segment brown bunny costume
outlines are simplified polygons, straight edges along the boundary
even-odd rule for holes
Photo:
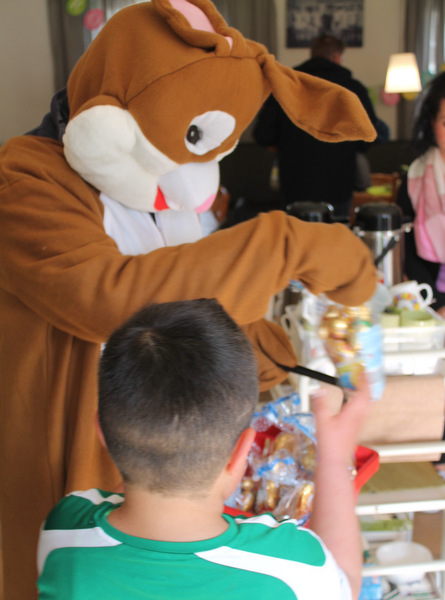
[[[265,390],[286,377],[273,363],[293,365],[296,359],[281,329],[263,320],[270,296],[287,286],[290,279],[299,279],[314,293],[326,292],[333,299],[352,305],[368,300],[375,287],[375,273],[368,249],[344,226],[305,223],[277,211],[200,239],[199,212],[208,208],[218,187],[218,161],[233,148],[271,90],[296,124],[323,140],[372,139],[376,135],[358,99],[346,90],[280,66],[264,47],[247,39],[226,24],[209,0],[155,0],[125,8],[108,22],[73,70],[67,89],[69,112],[66,128],[62,118],[30,135],[11,139],[0,152],[0,466],[0,499],[6,600],[25,600],[35,597],[35,552],[39,526],[52,506],[68,491],[93,487],[111,489],[118,484],[118,473],[96,438],[93,423],[96,406],[96,371],[100,348],[112,331],[145,303],[215,296],[248,334],[256,350],[261,387]],[[57,114],[63,116],[63,102]]]

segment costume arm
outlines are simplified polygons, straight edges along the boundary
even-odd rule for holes
[[[358,598],[361,586],[362,551],[358,518],[355,513],[355,493],[349,469],[357,441],[359,430],[364,421],[370,405],[368,384],[364,382],[360,390],[355,393],[337,416],[331,416],[322,396],[314,399],[317,431],[318,461],[315,482],[314,506],[311,518],[311,527],[319,535],[333,555],[337,563],[347,576],[351,587],[353,598]]]
[[[103,342],[115,327],[146,303],[215,296],[238,323],[244,325],[257,321],[266,313],[270,296],[286,287],[290,279],[299,279],[314,293],[327,292],[332,299],[348,304],[360,304],[373,294],[376,278],[370,250],[344,225],[302,222],[279,211],[265,214],[228,229],[217,232],[195,243],[159,249],[146,255],[122,256],[114,241],[104,231],[101,204],[92,188],[71,172],[64,172],[57,181],[25,177],[3,189],[0,195],[0,278],[3,288],[51,324],[77,337],[95,342]],[[45,173],[45,163],[40,169]]]
[[[260,391],[265,391],[282,382],[287,377],[288,373],[277,367],[277,364],[290,367],[294,367],[297,363],[297,359],[295,355],[289,339],[283,329],[278,325],[266,319],[260,319],[253,323],[243,326],[243,331],[249,339],[253,348],[256,357]]]
[[[149,301],[158,302],[201,297],[216,297],[240,325],[256,321],[266,313],[270,296],[287,286],[290,279],[299,279],[314,293],[327,292],[332,299],[349,304],[360,304],[373,294],[375,277],[371,256],[365,245],[344,226],[302,222],[279,211],[263,215],[229,229],[218,232],[195,243],[159,249],[146,255],[125,256],[120,253],[113,240],[106,235],[99,219],[83,213],[52,211],[29,211],[21,205],[19,212],[2,212],[1,257],[2,279],[7,290],[48,321],[76,336],[94,341],[103,341],[118,324]]]
[[[287,286],[290,279],[299,279],[314,293],[327,292],[332,299],[349,304],[360,304],[372,295],[376,277],[367,247],[344,226],[302,222],[279,211],[267,214],[214,234],[195,243],[159,249],[146,255],[124,256],[103,230],[99,219],[81,213],[28,211],[22,206],[18,213],[2,211],[1,256],[0,268],[7,290],[50,322],[74,335],[93,341],[103,341],[115,326],[147,302],[158,302],[201,297],[216,297],[240,325],[256,321],[266,313],[270,296]]]

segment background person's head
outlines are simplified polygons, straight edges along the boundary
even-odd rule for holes
[[[258,395],[256,362],[249,341],[216,300],[202,299],[150,305],[140,311],[112,334],[103,352],[99,370],[99,420],[109,452],[120,471],[126,484],[166,495],[193,493],[209,489],[225,466],[240,435],[249,426]]]
[[[346,47],[343,41],[331,35],[323,34],[313,39],[311,43],[311,58],[323,58],[339,64],[341,61],[342,55]]]
[[[442,146],[440,137],[441,133],[441,117],[445,125],[445,72],[436,76],[428,85],[425,91],[425,95],[421,105],[420,111],[415,123],[414,132],[414,138],[419,156],[433,146]]]

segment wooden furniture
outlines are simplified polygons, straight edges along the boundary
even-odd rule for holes
[[[351,205],[350,217],[350,221],[352,225],[355,217],[355,210],[363,204],[374,202],[396,202],[398,190],[400,183],[400,178],[399,173],[395,172],[390,174],[384,173],[371,173],[371,187],[364,191],[354,192]]]
[[[218,192],[214,201],[211,207],[212,212],[219,224],[221,224],[226,218],[230,202],[230,195],[226,188],[220,185]]]

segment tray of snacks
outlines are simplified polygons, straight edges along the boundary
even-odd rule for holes
[[[310,517],[315,489],[314,479],[317,459],[317,447],[314,414],[300,411],[299,395],[295,393],[264,405],[262,409],[254,415],[252,426],[257,431],[254,443],[248,457],[248,465],[244,476],[239,486],[226,503],[226,512],[230,514],[240,514],[253,515],[270,512],[279,520],[294,518],[300,525],[305,525]],[[358,447],[351,463],[351,474],[358,495],[360,489],[379,468],[378,454],[373,450],[363,447]]]

